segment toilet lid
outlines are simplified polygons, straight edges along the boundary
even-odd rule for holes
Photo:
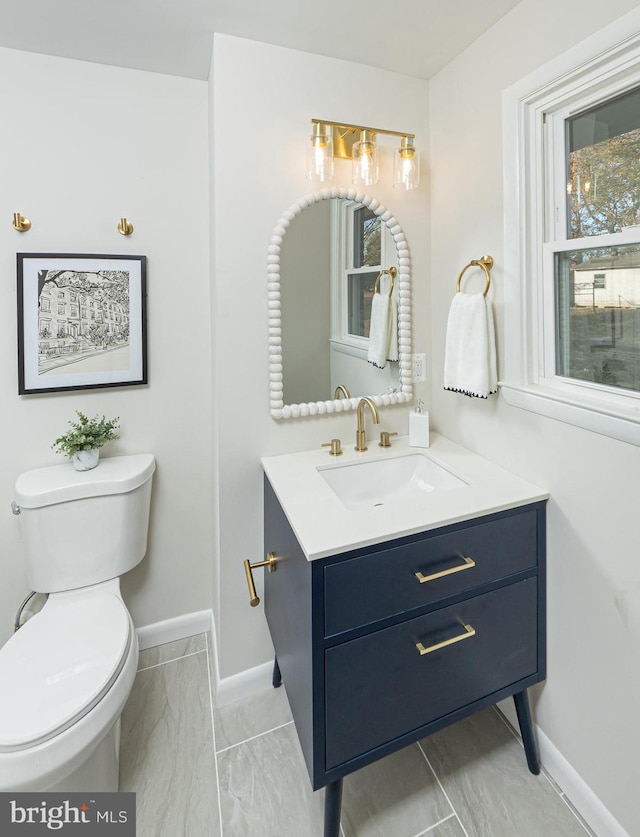
[[[0,752],[15,751],[41,743],[72,725],[95,706],[108,690],[122,669],[131,643],[130,618],[122,600],[111,592],[88,588],[84,591],[51,596],[42,611],[30,619],[0,650],[0,680],[3,685],[0,691]]]

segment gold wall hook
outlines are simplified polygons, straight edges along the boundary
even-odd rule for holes
[[[13,227],[18,231],[23,232],[28,231],[31,227],[31,221],[27,218],[19,213],[13,213]]]
[[[118,232],[123,235],[128,236],[133,232],[134,228],[131,222],[130,222],[124,217],[120,219],[117,228]]]

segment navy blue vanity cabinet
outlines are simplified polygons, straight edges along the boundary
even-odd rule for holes
[[[529,768],[537,774],[539,767],[526,689],[545,678],[545,502],[540,502],[314,561],[307,560],[268,481],[265,476],[265,551],[276,554],[276,572],[265,573],[265,610],[276,653],[274,685],[283,679],[314,791],[325,786],[325,836],[338,835],[342,777],[505,697],[514,696]]]

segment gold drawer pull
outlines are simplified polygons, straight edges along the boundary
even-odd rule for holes
[[[277,558],[273,552],[268,552],[266,561],[251,563],[248,558],[244,562],[244,566],[250,597],[250,606],[255,607],[260,604],[260,599],[257,595],[253,579],[252,570],[260,567],[267,566],[270,572],[275,572],[276,568]]]
[[[438,572],[425,576],[419,571],[415,572],[415,576],[419,581],[421,583],[427,582],[471,568],[476,566],[475,562],[472,558],[461,556],[464,563],[460,565]]]
[[[464,624],[465,633],[459,635],[425,648],[421,642],[416,642],[416,648],[421,656],[474,636],[476,632],[474,628],[468,624]]]

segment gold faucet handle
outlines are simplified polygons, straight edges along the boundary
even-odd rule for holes
[[[398,435],[398,432],[393,432],[381,431],[380,435],[380,439],[379,446],[384,448],[391,447],[390,437]]]
[[[320,446],[325,447],[330,447],[329,455],[333,456],[337,456],[342,455],[341,440],[338,438],[334,438],[328,443],[324,443]]]

